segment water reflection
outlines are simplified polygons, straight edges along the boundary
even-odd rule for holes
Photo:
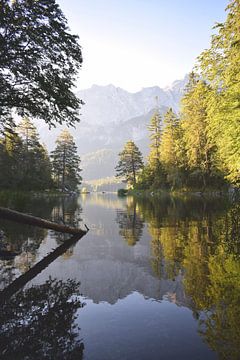
[[[0,255],[3,255],[0,259],[1,268],[0,273],[0,287],[3,288],[12,281],[16,276],[29,270],[37,260],[37,255],[39,247],[49,236],[53,238],[56,243],[55,246],[60,244],[69,238],[69,234],[63,234],[32,226],[25,225],[0,219],[0,228],[2,236],[0,238]],[[9,195],[0,194],[0,206],[7,206],[19,211],[60,223],[75,227],[79,226],[81,220],[80,215],[82,211],[81,207],[76,197],[42,196],[35,196],[24,194],[17,194]],[[69,247],[63,256],[70,257],[73,252],[73,247]]]
[[[93,194],[71,199],[52,199],[45,207],[43,217],[47,217],[73,225],[78,225],[81,217],[90,228],[90,232],[63,256],[57,259],[34,280],[36,286],[43,285],[50,276],[65,282],[70,278],[81,282],[81,292],[90,304],[80,311],[78,319],[82,329],[80,333],[86,345],[84,351],[86,359],[97,359],[101,358],[116,359],[146,358],[157,359],[160,351],[164,359],[188,358],[225,359],[238,360],[240,351],[240,312],[239,308],[240,296],[240,209],[239,202],[232,203],[227,199],[182,198],[165,196],[160,198],[146,197],[120,199],[110,194]],[[29,233],[30,229],[25,229],[23,234],[19,228],[9,229],[1,222],[0,226],[15,249],[23,254],[27,240],[34,243],[31,252],[39,261],[39,257],[64,239],[53,232],[47,235],[41,230],[37,233]],[[24,266],[25,260],[19,255],[12,261],[5,262],[2,268],[10,279],[15,277],[14,272]],[[193,335],[192,343],[182,344]],[[124,341],[134,344],[131,349]],[[139,344],[144,342],[146,350]],[[150,334],[147,343],[146,333]],[[99,315],[99,322],[94,318]],[[132,333],[127,332],[131,327]]]
[[[137,241],[139,241],[142,235],[142,231],[144,226],[144,222],[137,210],[137,203],[136,199],[132,197],[128,197],[127,199],[126,206],[124,210],[120,209],[117,209],[117,213],[116,220],[119,226],[119,234],[127,241],[128,245],[133,246],[135,245]]]
[[[239,359],[240,347],[240,311],[239,307],[240,295],[240,263],[235,258],[233,254],[226,255],[226,247],[220,244],[216,255],[209,256],[208,267],[209,272],[208,281],[206,288],[205,302],[199,303],[198,298],[197,300],[196,306],[205,313],[199,321],[199,329],[201,334],[210,347],[218,353],[220,359],[231,359],[235,360]]]
[[[1,337],[0,348],[1,359],[22,359],[81,359],[83,352],[83,344],[78,335],[79,329],[75,323],[77,310],[83,306],[79,299],[79,284],[73,280],[69,280],[65,282],[51,278],[44,283],[40,285],[28,288],[19,292],[5,303],[1,305],[0,318],[0,333]]]
[[[175,278],[180,274],[184,274],[183,281],[185,296],[191,300],[188,305],[192,310],[194,315],[199,321],[199,332],[212,349],[218,353],[220,359],[239,359],[240,347],[240,311],[239,307],[240,295],[240,264],[239,260],[240,250],[240,211],[239,203],[234,203],[230,207],[229,203],[218,201],[210,202],[191,199],[191,203],[178,204],[174,201],[166,203],[159,201],[157,206],[140,201],[139,210],[144,216],[151,234],[152,262],[153,269],[158,277]],[[156,211],[156,207],[160,207],[161,211]]]
[[[51,217],[52,221],[72,227],[78,227],[78,226],[81,221],[81,216],[82,209],[80,205],[76,196],[70,196],[66,197],[59,197],[57,198],[51,213]],[[53,237],[57,240],[58,243],[60,243],[68,238],[69,236],[68,234],[64,234],[57,232],[52,232]]]
[[[5,235],[3,241],[8,244],[9,249],[18,253],[26,251],[34,253],[47,234],[47,230],[31,226],[29,226],[0,219],[0,228]],[[46,197],[36,197],[29,195],[12,195],[14,196],[9,196],[8,201],[0,195],[0,205],[36,216],[47,219],[51,219],[52,212],[54,204],[59,200],[53,197],[48,198]]]
[[[119,233],[127,242],[130,246],[135,245],[142,235],[144,223],[146,222],[151,239],[150,244],[151,250],[150,263],[155,276],[159,278],[160,291],[153,296],[153,291],[151,295],[156,299],[167,299],[177,304],[186,306],[191,309],[194,317],[198,320],[199,332],[210,348],[217,352],[220,359],[238,359],[240,351],[240,312],[239,308],[240,294],[240,207],[238,202],[231,204],[225,199],[213,199],[209,200],[196,198],[181,199],[165,197],[156,199],[128,198],[124,209],[117,211],[116,223],[119,227]],[[149,276],[146,283],[143,275],[142,280],[142,289],[136,285],[136,281],[131,277],[131,284],[145,295],[149,296],[149,282],[154,289],[154,280]],[[138,265],[142,265],[138,258]],[[135,271],[134,278],[138,277]],[[118,279],[122,285],[122,280]]]

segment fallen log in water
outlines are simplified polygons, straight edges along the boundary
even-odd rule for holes
[[[82,234],[78,234],[74,235],[69,239],[62,244],[36,264],[29,270],[27,272],[20,276],[0,292],[0,305],[5,302],[13,295],[27,284],[31,280],[47,267],[51,263],[58,257],[64,253],[69,247],[75,244],[78,240],[84,236],[84,231]]]
[[[9,208],[0,207],[0,218],[25,224],[53,230],[64,233],[75,234],[84,235],[87,231],[60,224],[54,223],[50,221],[36,217],[23,213],[13,210],[7,209]]]

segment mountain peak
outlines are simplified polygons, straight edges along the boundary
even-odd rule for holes
[[[104,89],[115,90],[119,88],[114,85],[110,83],[111,84],[104,85],[92,84],[92,86],[90,88],[86,89],[87,90],[102,90]],[[85,91],[85,88],[84,90],[79,90],[81,91]]]
[[[186,74],[183,79],[177,80],[176,80],[170,85],[164,88],[165,91],[173,91],[180,90],[178,89],[184,90],[189,80],[189,74]]]
[[[94,179],[109,176],[113,176],[115,172],[114,168],[117,162],[118,154],[121,150],[125,142],[130,138],[138,145],[144,156],[147,154],[149,145],[147,125],[152,116],[153,110],[156,106],[156,95],[158,98],[158,105],[162,114],[164,114],[170,106],[177,113],[179,109],[179,103],[186,87],[187,77],[183,79],[175,81],[170,88],[163,89],[158,86],[146,87],[134,94],[112,84],[105,85],[98,85],[94,84],[91,88],[79,91],[76,95],[86,103],[81,110],[81,121],[71,132],[75,139],[80,154],[82,158],[83,175],[84,179]],[[54,142],[59,133],[60,128],[58,127],[47,134],[47,145],[51,150],[54,146]],[[46,139],[47,127],[38,127],[40,134]]]
[[[82,119],[84,123],[100,125],[123,122],[134,117],[146,114],[156,106],[156,97],[158,97],[158,106],[172,107],[175,112],[179,112],[179,102],[187,82],[186,76],[183,80],[178,80],[173,83],[171,87],[163,89],[156,85],[151,87],[145,87],[141,90],[135,93],[131,93],[119,87],[114,86],[113,84],[99,85],[94,84],[91,88],[77,92],[77,96],[84,101],[85,105],[82,109]]]

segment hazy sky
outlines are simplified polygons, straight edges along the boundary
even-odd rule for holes
[[[111,83],[130,91],[136,91],[144,87],[157,85],[163,87],[170,84],[175,80],[183,78],[185,74],[191,70],[197,57],[201,51],[209,46],[213,23],[224,21],[226,17],[225,9],[229,0],[57,0],[68,20],[71,30],[79,35],[83,54],[83,66],[79,76],[78,89],[88,88],[93,84],[106,85]]]

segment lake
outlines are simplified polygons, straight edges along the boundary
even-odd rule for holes
[[[96,194],[73,197],[39,197],[17,196],[11,199],[0,195],[0,206],[6,206],[54,221],[84,228],[85,223],[90,230],[83,238],[70,244],[54,261],[49,259],[40,272],[36,266],[36,272],[27,284],[1,306],[1,339],[0,343],[1,359],[69,359],[106,360],[205,359],[240,359],[240,209],[239,202],[231,202],[226,198],[208,199],[197,197],[132,197],[120,198],[113,194]],[[0,220],[1,238],[1,248],[10,254],[8,258],[2,256],[0,260],[0,287],[6,289],[16,278],[30,271],[38,263],[72,236]]]

